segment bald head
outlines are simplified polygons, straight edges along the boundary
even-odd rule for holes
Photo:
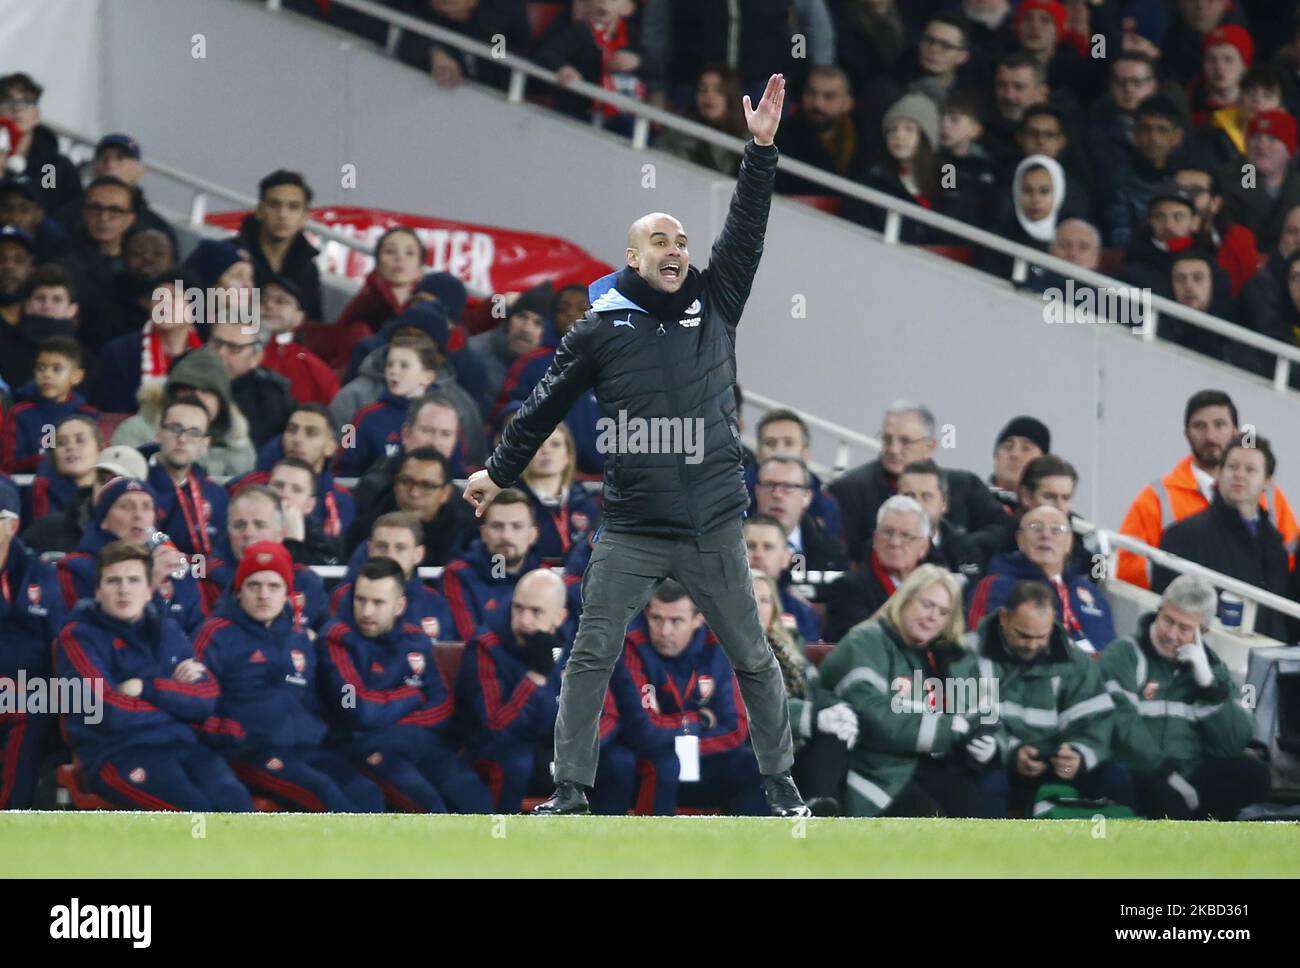
[[[633,222],[628,232],[627,262],[652,288],[669,293],[676,292],[686,279],[689,263],[687,239],[683,226],[677,219],[665,213],[657,212],[645,215]]]
[[[513,594],[511,606],[511,626],[514,636],[518,639],[535,632],[553,633],[567,618],[567,593],[562,579],[552,571],[543,568],[527,572],[518,582]]]

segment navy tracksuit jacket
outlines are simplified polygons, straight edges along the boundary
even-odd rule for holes
[[[379,460],[397,454],[401,448],[401,430],[411,399],[397,396],[385,389],[376,401],[359,409],[353,418],[354,434],[353,447],[340,448],[334,464],[335,474],[345,477],[359,477]]]
[[[189,642],[177,624],[149,605],[139,620],[130,624],[113,618],[92,601],[80,604],[59,635],[54,655],[56,675],[102,683],[101,718],[64,712],[61,721],[65,735],[94,791],[120,806],[159,810],[252,810],[251,798],[222,758],[199,743],[195,728],[215,712],[220,688],[211,673],[192,683],[182,683],[171,676],[182,661],[194,658]],[[114,687],[131,678],[140,678],[144,685],[139,697],[129,697]]]
[[[683,652],[670,659],[659,654],[650,643],[644,618],[638,618],[626,637],[623,656],[611,680],[611,690],[617,704],[625,740],[647,764],[638,797],[638,813],[672,814],[681,800],[693,806],[723,806],[738,814],[765,815],[767,810],[756,762],[748,743],[748,720],[734,673],[715,635],[703,625]],[[675,738],[683,733],[699,736],[700,781],[679,784]],[[707,707],[717,721],[710,727],[699,711]]]
[[[549,764],[563,672],[571,646],[571,638],[559,632],[566,648],[542,687],[530,680],[523,653],[511,630],[509,610],[492,615],[482,633],[466,644],[456,683],[458,729],[477,768],[486,776],[500,812],[518,812],[529,781],[538,767],[538,754],[545,754]],[[627,746],[617,742],[619,717],[611,695],[607,694],[599,729],[601,753],[596,782],[590,802],[597,813],[626,813],[632,804],[635,775],[635,756]]]
[[[57,563],[58,580],[64,603],[70,611],[80,600],[93,599],[95,590],[95,560],[98,552],[107,544],[117,539],[115,535],[101,528],[91,528],[86,531],[77,551],[68,554]],[[187,634],[194,634],[205,619],[199,582],[188,573],[181,578],[169,577],[154,594],[152,603],[159,611],[175,620]]]
[[[293,566],[294,585],[290,595],[290,603],[298,625],[319,630],[330,617],[328,600],[322,579],[308,566],[295,562]],[[210,613],[222,596],[230,593],[239,564],[227,540],[223,539],[206,562],[207,574],[199,585],[205,606]]]
[[[467,642],[484,626],[490,616],[497,611],[508,612],[515,585],[523,575],[541,564],[535,549],[530,549],[520,570],[515,574],[506,574],[500,578],[494,578],[491,557],[479,540],[475,540],[466,553],[447,564],[442,577],[443,593],[450,604],[458,638]]]
[[[521,478],[515,486],[527,495],[533,508],[539,536],[533,550],[546,565],[562,565],[575,547],[585,542],[588,536],[598,528],[600,516],[599,505],[580,483],[571,484],[564,504],[550,504],[543,502]]]
[[[88,415],[98,422],[99,412],[74,391],[63,401],[55,403],[41,396],[34,381],[18,390],[15,395],[15,402],[5,417],[3,431],[0,435],[0,459],[8,473],[30,473],[36,469],[45,452],[46,427],[50,428],[49,436],[52,440],[52,431],[64,418],[78,413]]]
[[[424,634],[439,641],[455,641],[456,631],[450,606],[444,596],[423,582],[416,573],[408,580],[405,591],[407,608],[402,617],[404,623],[419,627]],[[330,610],[337,615],[344,602],[349,600],[357,573],[369,554],[369,540],[359,545],[350,562],[343,582],[330,594]]]
[[[153,490],[157,501],[157,527],[168,534],[178,549],[188,556],[199,554],[211,556],[218,541],[226,532],[227,494],[224,488],[209,479],[198,464],[191,468],[184,483],[176,485],[161,463],[151,463],[147,482]]]
[[[29,681],[51,676],[51,645],[68,616],[58,589],[55,569],[14,537],[10,545],[7,558],[0,572],[0,677],[17,681],[21,669]],[[16,708],[10,712],[0,712],[0,809],[27,809],[31,807],[44,745],[56,722],[53,716]]]
[[[384,795],[343,757],[323,750],[327,727],[320,715],[316,648],[305,632],[297,629],[289,606],[268,626],[251,618],[230,596],[223,597],[194,640],[195,655],[215,676],[221,688],[216,710],[200,727],[204,740],[224,754],[243,783],[291,809],[346,812],[381,812]]]
[[[322,649],[322,699],[334,742],[376,780],[392,806],[410,812],[489,812],[492,806],[486,789],[460,757],[447,734],[455,707],[433,653],[433,640],[417,626],[404,623],[375,638],[364,637],[353,625],[350,598],[341,604],[339,617],[324,628],[317,645]]]

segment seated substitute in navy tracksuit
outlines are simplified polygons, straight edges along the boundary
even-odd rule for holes
[[[563,672],[573,641],[564,624],[555,634],[521,638],[512,631],[511,609],[505,608],[490,616],[482,633],[466,644],[456,683],[459,728],[475,766],[487,779],[500,813],[518,812],[529,788],[539,792],[552,788],[549,766],[553,756],[553,738]],[[611,694],[607,693],[599,727],[601,749],[596,781],[590,799],[593,813],[626,814],[633,804],[636,764],[634,751],[618,740],[619,716]],[[538,685],[527,675],[530,671],[546,677],[545,685]],[[558,660],[553,654],[556,648],[563,650]]]
[[[495,577],[493,559],[480,540],[475,540],[466,553],[447,564],[442,577],[443,593],[450,604],[458,638],[462,641],[470,640],[494,613],[508,613],[511,596],[520,577],[539,566],[540,561],[534,548],[528,551],[520,568],[513,575],[499,568],[500,577]]]
[[[59,587],[65,605],[70,610],[78,601],[94,598],[95,559],[99,551],[110,542],[118,540],[118,536],[104,529],[101,524],[117,497],[134,488],[144,489],[147,485],[128,479],[120,479],[102,490],[93,508],[91,520],[76,551],[69,553],[56,563]],[[199,582],[187,571],[180,576],[168,575],[155,591],[152,602],[159,611],[176,621],[187,634],[193,634],[205,620]]]
[[[407,607],[402,617],[403,623],[419,627],[426,636],[437,641],[455,641],[456,631],[449,603],[443,595],[423,582],[416,572],[407,578],[405,593]],[[350,562],[343,581],[330,595],[330,608],[332,613],[337,614],[345,601],[349,599],[357,573],[369,556],[369,539],[358,547]]]
[[[319,631],[330,618],[329,602],[322,579],[308,566],[295,562],[293,566],[293,584],[290,600],[296,624]],[[222,596],[231,591],[239,563],[227,539],[223,539],[207,561],[205,578],[199,583],[206,609],[210,612]]]
[[[225,756],[244,785],[292,810],[343,812],[381,812],[384,808],[384,795],[346,757],[323,748],[327,727],[320,715],[316,647],[304,631],[295,628],[291,608],[287,606],[268,624],[249,615],[236,598],[225,596],[195,638],[195,655],[215,676],[221,688],[216,713],[201,725],[203,738]],[[253,560],[247,574],[259,571],[257,553],[277,560],[264,566],[284,575],[292,564],[283,546],[261,543],[251,546],[245,560]]]
[[[433,640],[417,626],[402,623],[371,639],[355,629],[351,597],[342,602],[339,618],[326,626],[318,642],[321,648],[323,700],[335,745],[381,786],[390,805],[407,812],[490,813],[493,804],[487,790],[445,735],[455,707],[433,654]]]
[[[9,541],[0,570],[0,678],[16,681],[21,671],[29,682],[51,676],[51,644],[68,617],[58,592],[55,569],[14,537]],[[32,713],[18,706],[8,711],[0,711],[0,809],[30,809],[44,747],[56,721],[50,714]],[[0,518],[0,528],[17,528],[18,494],[7,481],[0,491],[0,512],[10,512]]]
[[[60,634],[54,652],[56,675],[102,682],[103,698],[97,723],[90,716],[63,713],[62,724],[66,738],[79,760],[88,789],[121,807],[154,810],[207,811],[252,811],[251,797],[219,755],[200,743],[193,727],[214,714],[219,693],[217,682],[210,674],[188,684],[171,677],[179,664],[194,657],[189,643],[178,625],[148,604],[135,622],[114,619],[96,602],[82,602]],[[118,690],[118,685],[134,677],[143,680],[141,695],[133,698]]]
[[[748,719],[734,674],[715,635],[705,626],[700,626],[683,652],[671,658],[662,655],[652,646],[644,617],[637,617],[626,638],[624,652],[611,681],[625,740],[642,760],[637,813],[672,816],[678,805],[721,807],[736,815],[767,815],[768,809],[762,791],[762,782],[748,738]],[[684,733],[699,736],[700,781],[679,783],[679,761],[675,751],[676,738]]]

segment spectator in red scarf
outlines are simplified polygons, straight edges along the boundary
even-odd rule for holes
[[[137,408],[137,395],[140,389],[163,384],[175,358],[202,345],[195,328],[195,319],[186,311],[183,282],[161,277],[155,281],[150,319],[140,333],[127,334],[110,341],[101,354],[101,377],[90,402],[106,413],[134,413]]]
[[[300,403],[315,402],[327,405],[340,390],[339,378],[321,359],[298,340],[299,333],[307,317],[302,304],[303,294],[295,282],[285,277],[276,276],[266,281],[261,290],[261,322],[271,334],[263,352],[262,367],[287,377],[293,398]]]
[[[1213,172],[1205,169],[1186,166],[1174,171],[1173,181],[1190,196],[1195,203],[1199,226],[1196,243],[1203,248],[1216,252],[1219,266],[1227,273],[1232,287],[1232,297],[1237,298],[1246,282],[1253,278],[1266,259],[1258,250],[1254,233],[1244,226],[1232,223],[1222,214],[1223,198],[1218,189]]]
[[[872,551],[866,567],[842,576],[824,590],[823,599],[826,605],[824,640],[836,642],[855,625],[873,615],[889,598],[905,578],[921,564],[931,548],[931,522],[923,506],[913,498],[896,493],[885,501],[878,510],[876,527],[872,537]]]

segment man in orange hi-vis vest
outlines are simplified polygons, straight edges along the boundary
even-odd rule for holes
[[[1238,431],[1238,412],[1231,398],[1223,391],[1203,390],[1190,397],[1185,408],[1184,430],[1191,452],[1166,475],[1144,488],[1137,496],[1127,512],[1119,530],[1153,547],[1159,547],[1164,528],[1208,508],[1214,493],[1214,471],[1225,447]],[[1275,486],[1261,497],[1261,505],[1283,537],[1289,553],[1293,553],[1300,527],[1282,488]],[[1150,569],[1147,558],[1120,550],[1117,571],[1119,579],[1144,588],[1150,588]]]

